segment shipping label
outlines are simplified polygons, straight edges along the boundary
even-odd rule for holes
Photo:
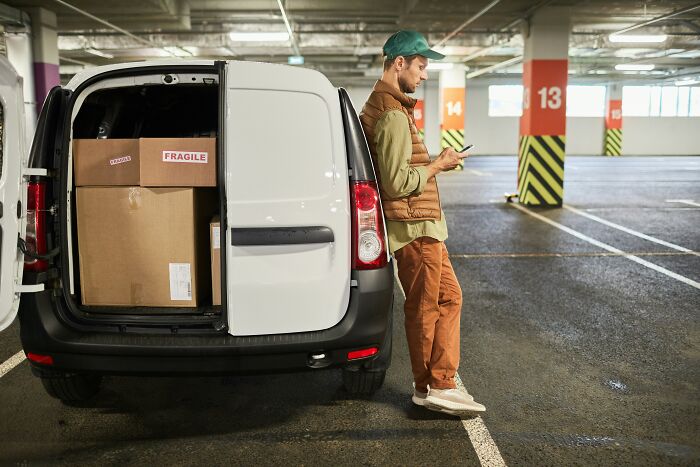
[[[121,157],[120,157],[109,160],[110,165],[112,166],[125,163],[130,161],[132,160],[131,156],[123,156]]]
[[[163,150],[162,153],[162,162],[183,163],[193,163],[208,164],[208,152],[181,151]]]
[[[214,226],[212,229],[212,237],[213,235],[212,241],[213,245],[213,249],[220,249],[220,226]]]
[[[170,296],[170,299],[174,301],[179,300],[192,300],[192,284],[190,263],[169,263]]]

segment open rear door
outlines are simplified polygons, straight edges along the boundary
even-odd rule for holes
[[[24,236],[26,225],[26,186],[22,178],[27,162],[26,134],[24,130],[24,121],[22,81],[6,58],[0,55],[0,229],[0,332],[8,327],[14,319],[18,311],[23,269],[23,257],[17,246],[19,235]]]
[[[345,316],[349,304],[351,260],[349,184],[343,127],[338,92],[324,76],[315,71],[293,67],[249,62],[228,62],[227,67],[224,136],[225,143],[226,235],[222,235],[226,250],[227,308],[229,332],[234,335],[264,335],[316,331],[332,327]]]

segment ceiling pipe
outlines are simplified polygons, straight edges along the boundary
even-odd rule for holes
[[[678,10],[665,15],[660,16],[644,22],[640,23],[634,25],[612,33],[613,34],[622,34],[654,23],[660,21],[665,20],[678,15],[700,8],[700,3],[698,3],[689,7]]]
[[[494,0],[486,6],[481,10],[471,17],[464,22],[453,31],[448,34],[441,40],[437,43],[431,47],[439,47],[446,43],[450,39],[459,33],[463,29],[470,24],[482,16],[499,3],[500,3],[500,0]]]
[[[278,5],[280,9],[284,22],[288,32],[293,50],[296,56],[301,56],[300,50],[298,46],[293,32],[289,22],[283,5],[281,0],[277,0]]]
[[[521,22],[526,20],[537,10],[553,2],[553,0],[544,0],[530,8],[519,18],[517,18],[497,30],[500,32],[506,32]],[[462,60],[462,64],[484,55],[497,48],[509,44],[512,38],[507,39],[509,40],[499,42],[479,51],[473,53]]]
[[[466,75],[466,79],[471,79],[498,69],[522,62],[524,56],[520,55],[522,56],[517,56],[510,59],[488,67],[477,70]]]
[[[93,20],[136,40],[141,43],[148,46],[164,50],[172,56],[176,56],[175,54],[164,49],[163,47],[145,39],[139,37],[109,22],[91,14],[62,0],[53,0],[57,3]]]

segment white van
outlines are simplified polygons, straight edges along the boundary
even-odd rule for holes
[[[383,216],[370,154],[356,113],[345,90],[334,88],[324,75],[308,69],[262,63],[225,61],[174,61],[134,63],[93,68],[76,75],[65,87],[55,87],[45,100],[30,153],[24,148],[21,81],[6,60],[0,56],[0,87],[2,134],[0,186],[0,330],[7,328],[18,314],[22,344],[33,371],[51,396],[67,401],[89,399],[99,390],[102,375],[215,374],[342,368],[344,384],[350,393],[372,393],[382,385],[391,355],[392,263],[387,251]],[[85,306],[81,299],[80,259],[77,244],[72,140],[79,138],[138,138],[146,135],[159,137],[216,136],[218,210],[221,220],[221,304],[190,308],[106,307]]]

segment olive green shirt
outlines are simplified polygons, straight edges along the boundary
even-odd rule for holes
[[[426,167],[411,167],[412,143],[407,116],[401,110],[391,110],[382,115],[375,126],[375,139],[378,167],[381,183],[381,187],[390,198],[400,198],[422,193],[428,180],[428,173]],[[387,220],[387,234],[391,254],[419,237],[427,236],[443,242],[448,236],[444,212],[441,211],[441,220],[435,220],[397,221]]]

